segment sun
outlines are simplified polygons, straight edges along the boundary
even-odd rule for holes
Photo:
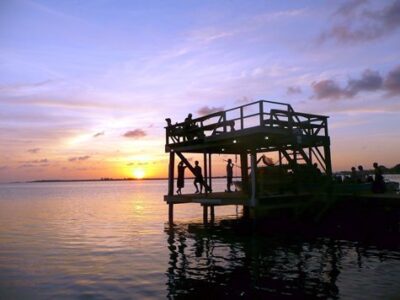
[[[145,171],[143,169],[139,168],[133,170],[133,175],[135,179],[140,179],[144,178],[145,174]]]

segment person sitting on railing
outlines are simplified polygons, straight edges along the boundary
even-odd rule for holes
[[[204,138],[205,135],[203,130],[201,130],[201,129],[192,118],[192,114],[190,112],[184,122],[183,129],[187,141],[191,141],[195,138],[199,139]]]
[[[186,118],[185,118],[183,127],[184,133],[185,131],[186,140],[189,141],[193,140],[193,134],[189,132],[193,127],[194,123],[193,125],[192,115],[190,112]]]

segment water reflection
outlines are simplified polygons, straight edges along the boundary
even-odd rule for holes
[[[378,251],[362,247],[354,242],[320,238],[307,241],[303,239],[254,236],[236,236],[230,232],[216,228],[206,230],[200,225],[195,225],[186,226],[166,227],[169,255],[169,266],[166,273],[167,277],[168,296],[171,298],[192,297],[238,298],[262,298],[271,297],[280,299],[288,297],[305,298],[330,298],[335,299],[345,295],[348,291],[345,280],[352,274],[347,271],[354,268],[361,272],[365,260],[369,260],[367,268],[373,266],[375,262],[379,263],[393,255],[386,251]],[[339,292],[338,283],[340,279],[343,290]],[[386,292],[375,290],[378,296]],[[348,274],[342,275],[343,268]]]

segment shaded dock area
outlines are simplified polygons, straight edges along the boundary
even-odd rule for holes
[[[173,124],[171,119],[167,118],[165,152],[169,153],[168,194],[163,197],[168,207],[169,224],[173,224],[174,216],[174,205],[183,204],[196,204],[203,208],[203,220],[205,224],[213,223],[215,218],[215,206],[237,205],[243,207],[243,216],[250,219],[265,218],[272,220],[282,218],[286,220],[297,218],[305,220],[318,220],[334,212],[338,221],[343,216],[349,220],[362,211],[361,221],[364,217],[373,216],[374,210],[381,213],[376,219],[384,220],[385,211],[390,211],[391,224],[400,224],[399,220],[400,194],[376,194],[359,192],[361,186],[356,187],[341,185],[337,191],[332,178],[332,172],[330,146],[330,138],[328,132],[328,116],[297,112],[288,104],[271,101],[262,100],[192,119],[190,113],[184,122]],[[231,155],[238,159],[236,164],[240,166],[239,182],[240,192],[213,192],[214,164],[215,155]],[[191,162],[190,154],[198,155],[203,173],[203,194],[175,194],[175,187],[177,163],[178,158],[196,178],[195,168]],[[264,159],[268,153],[275,156],[276,162],[268,165]],[[346,211],[351,211],[353,215],[347,215]]]

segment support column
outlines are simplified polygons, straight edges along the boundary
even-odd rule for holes
[[[205,190],[205,194],[207,197],[208,191],[207,185],[208,181],[208,167],[207,158],[207,154],[205,151],[203,155],[204,165],[204,178],[203,180],[205,184],[203,186]]]
[[[248,166],[247,157],[247,153],[241,153],[240,155],[241,173],[242,185],[242,189],[246,194],[248,191]]]
[[[169,214],[168,212],[169,220],[169,224],[172,225],[173,225],[173,208],[174,204],[170,203],[168,204],[169,208]]]
[[[172,150],[170,153],[169,164],[168,183],[168,196],[172,196],[174,193],[174,178],[175,160],[175,154]]]
[[[257,205],[256,192],[256,180],[257,162],[257,155],[255,151],[252,151],[251,154],[251,194],[250,205],[251,207],[255,207]]]
[[[203,205],[203,224],[206,225],[208,224],[208,207],[207,205]]]
[[[326,174],[329,176],[333,175],[332,174],[331,157],[330,151],[330,147],[329,145],[325,145],[324,148],[325,160],[326,170]]]
[[[211,224],[214,224],[215,218],[215,214],[214,205],[211,205],[210,208],[210,220]]]
[[[173,196],[174,192],[174,179],[175,159],[175,153],[171,151],[170,154],[169,165],[168,184],[168,196]],[[173,208],[174,204],[173,203],[169,203],[168,206],[169,206],[168,213],[169,224],[172,225],[173,223]]]
[[[211,193],[212,191],[212,155],[213,154],[209,153],[208,161],[209,165],[209,187]]]

